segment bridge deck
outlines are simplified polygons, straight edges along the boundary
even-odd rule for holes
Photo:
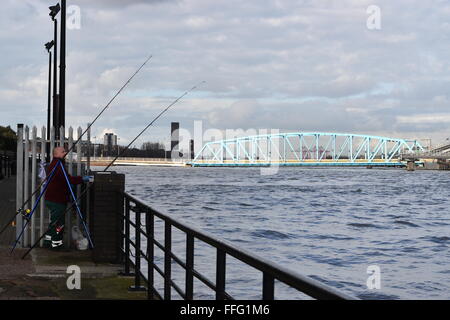
[[[405,163],[398,161],[391,161],[387,162],[384,160],[376,160],[369,162],[366,160],[357,160],[353,161],[347,160],[328,160],[330,159],[318,161],[316,160],[308,160],[298,161],[294,160],[282,161],[274,161],[268,162],[268,161],[230,160],[221,161],[201,160],[194,161],[187,164],[196,167],[217,166],[226,167],[237,166],[244,167],[255,166],[253,167],[264,166],[354,166],[366,166],[389,167],[405,166]]]

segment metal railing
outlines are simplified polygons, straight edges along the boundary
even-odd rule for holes
[[[301,275],[269,261],[221,239],[177,221],[172,218],[153,209],[136,198],[124,192],[125,205],[123,218],[124,222],[124,229],[122,235],[122,251],[124,255],[125,275],[131,275],[130,270],[134,268],[135,289],[142,289],[141,281],[146,282],[148,298],[170,300],[172,287],[184,300],[194,300],[194,278],[199,280],[215,292],[215,299],[220,300],[233,300],[234,298],[226,292],[226,262],[228,255],[256,269],[263,274],[261,287],[263,300],[275,300],[275,279],[315,299],[355,299],[306,276]],[[195,253],[194,240],[200,240],[216,249],[216,262],[215,266],[216,274],[215,282],[211,281],[194,269],[194,259]],[[174,227],[186,234],[186,258],[184,262],[172,252],[172,231]],[[173,261],[185,270],[185,277],[184,290],[172,280],[172,265]],[[164,223],[164,245],[155,239],[155,217],[161,219]],[[155,264],[155,246],[164,252],[164,271]],[[158,292],[154,285],[154,271],[162,276],[164,283],[163,293]],[[146,276],[141,269],[141,258],[147,261],[148,267]],[[146,242],[147,253],[142,252],[141,245]],[[130,238],[132,226],[134,230],[135,242]],[[145,230],[143,230],[141,219],[145,214]],[[135,213],[134,220],[129,217],[131,212]]]
[[[5,178],[10,178],[13,173],[13,166],[12,168],[13,162],[10,156],[4,155],[0,155],[0,179]]]

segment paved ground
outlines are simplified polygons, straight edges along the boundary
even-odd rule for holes
[[[0,300],[15,300],[30,299],[35,300],[50,299],[63,300],[74,299],[147,299],[146,293],[138,292],[128,292],[127,288],[133,284],[133,278],[118,276],[119,271],[122,271],[122,265],[96,264],[91,260],[91,251],[61,251],[57,252],[41,248],[35,248],[23,261],[22,257],[27,250],[23,248],[16,248],[12,254],[10,253],[11,245],[15,238],[15,228],[10,226],[0,236]],[[0,180],[0,231],[15,213],[16,176]],[[68,290],[67,281],[70,274],[66,270],[72,265],[80,266],[81,275],[81,289]]]
[[[17,248],[11,256],[9,247],[0,247],[0,300],[78,300],[105,299],[136,300],[147,299],[146,292],[129,292],[128,289],[133,283],[134,278],[118,276],[118,272],[122,271],[122,266],[111,264],[96,264],[92,262],[91,251],[61,251],[57,252],[41,248],[34,249],[23,261],[22,256],[28,249]],[[80,289],[69,289],[67,285],[68,279],[74,272],[68,272],[68,266],[79,266],[81,273]]]

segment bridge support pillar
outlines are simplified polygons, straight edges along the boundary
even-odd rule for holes
[[[407,171],[414,171],[416,166],[415,161],[407,161]]]

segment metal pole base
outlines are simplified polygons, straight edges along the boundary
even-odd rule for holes
[[[130,286],[128,289],[129,292],[140,292],[147,291],[147,288],[143,286]]]

